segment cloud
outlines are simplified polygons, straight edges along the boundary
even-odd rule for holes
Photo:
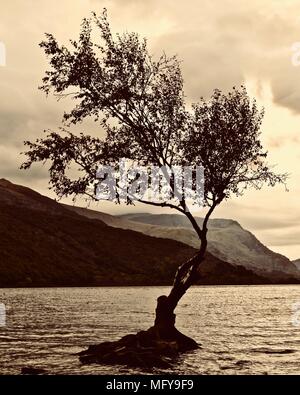
[[[182,61],[188,97],[195,100],[201,95],[208,96],[215,87],[226,90],[244,81],[247,76],[254,76],[259,79],[270,81],[275,102],[296,112],[300,112],[300,105],[298,85],[300,78],[300,67],[293,67],[291,47],[294,42],[300,40],[300,21],[297,2],[286,2],[267,0],[263,3],[259,0],[249,1],[225,0],[217,4],[206,0],[186,0],[184,4],[170,0],[150,0],[146,2],[114,0],[116,1],[97,2],[108,6],[113,28],[136,30],[149,36],[149,41],[155,54],[159,54],[163,48],[168,54],[177,54]]]

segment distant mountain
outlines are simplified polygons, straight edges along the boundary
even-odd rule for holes
[[[295,266],[300,270],[300,259],[298,259],[293,261],[292,261]]]
[[[178,265],[193,255],[196,251],[191,247],[174,240],[151,237],[139,232],[109,226],[92,212],[86,209],[68,208],[28,188],[17,185],[1,178],[0,183],[0,287],[67,286],[138,285],[164,285],[171,284]],[[201,284],[252,284],[269,283],[269,280],[242,267],[232,265],[209,254],[201,269]],[[127,221],[102,213],[100,217],[114,225]]]
[[[220,259],[237,265],[241,265],[258,273],[267,277],[277,278],[282,276],[291,276],[300,277],[300,272],[294,263],[282,255],[272,251],[265,246],[250,232],[242,228],[237,221],[229,219],[212,219],[209,221],[208,244],[208,250],[214,255]],[[132,222],[158,226],[156,235],[159,237],[168,237],[183,242],[196,248],[199,244],[197,236],[187,218],[181,215],[175,214],[166,214],[158,215],[143,213],[141,214],[129,214],[121,216],[122,220],[126,219]],[[203,219],[197,216],[197,221],[201,226]]]
[[[234,265],[242,266],[253,271],[258,274],[270,279],[270,281],[285,281],[291,277],[299,278],[300,272],[292,262],[285,257],[270,250],[257,240],[254,235],[243,229],[235,220],[221,219],[212,219],[209,223],[209,230],[208,234],[209,242],[209,251],[215,256],[224,261],[230,262]],[[154,237],[169,238],[176,240],[197,248],[199,244],[198,237],[192,229],[187,218],[183,216],[174,214],[165,214],[157,215],[145,213],[126,214],[118,217],[95,211],[73,206],[64,206],[70,209],[81,215],[99,219],[111,226],[126,229],[135,230]],[[202,223],[202,219],[198,218],[199,225]]]

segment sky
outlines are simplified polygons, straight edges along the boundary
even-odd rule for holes
[[[237,85],[245,84],[250,95],[256,98],[260,106],[265,106],[265,115],[262,127],[262,141],[269,154],[269,162],[275,164],[277,172],[289,172],[288,193],[283,186],[249,191],[242,197],[229,200],[216,209],[214,217],[237,219],[242,226],[251,231],[268,247],[293,259],[300,258],[300,88],[300,67],[296,50],[300,41],[300,0],[184,0],[75,0],[1,0],[0,21],[0,103],[0,176],[13,182],[25,185],[51,197],[56,197],[48,188],[47,165],[35,165],[30,171],[20,171],[19,167],[23,160],[23,140],[34,140],[41,136],[44,129],[56,130],[61,124],[62,115],[68,104],[46,96],[38,89],[47,66],[45,55],[38,45],[43,39],[45,32],[53,33],[59,42],[66,44],[68,39],[74,39],[78,37],[80,23],[83,17],[89,17],[92,11],[99,13],[106,7],[113,32],[134,31],[147,38],[150,52],[157,57],[164,51],[169,55],[177,55],[182,62],[187,102],[196,102],[200,96],[209,97],[213,89],[218,88],[225,91]],[[128,206],[118,206],[108,202],[101,202],[91,208],[112,213],[129,212]],[[101,135],[101,130],[92,122],[85,122],[84,132]],[[149,207],[135,206],[131,211],[149,211]],[[4,46],[6,55],[5,64],[1,58]],[[78,202],[81,206],[87,203]]]

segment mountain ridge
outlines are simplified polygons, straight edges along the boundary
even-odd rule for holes
[[[292,261],[295,266],[300,270],[300,259],[297,259]]]
[[[211,253],[221,259],[233,264],[242,265],[259,273],[278,271],[282,271],[299,277],[298,268],[286,257],[281,254],[272,251],[261,243],[252,233],[242,227],[237,221],[229,219],[210,219],[208,224],[209,228],[208,235],[208,248]],[[149,214],[145,215],[139,214],[135,215],[129,214],[120,216],[124,219],[128,218],[132,221],[154,225],[159,225],[165,230],[169,227],[176,227],[178,233],[181,232],[181,236],[176,235],[175,231],[171,229],[168,232],[170,237],[196,247],[199,243],[198,238],[188,220],[177,214],[164,214],[160,215],[154,214]],[[195,217],[196,221],[201,225],[203,218]],[[189,229],[188,233],[181,229]]]
[[[133,285],[171,285],[178,266],[196,253],[194,248],[174,240],[149,236],[137,231],[112,227],[100,220],[87,217],[76,213],[57,202],[25,187],[11,183],[5,180],[0,180],[0,287],[37,287],[60,286],[110,286]],[[199,284],[263,284],[273,282],[242,267],[232,265],[219,259],[208,253],[205,261],[201,267]],[[283,282],[296,281],[284,278]]]
[[[208,244],[209,251],[215,256],[222,260],[255,271],[258,275],[280,277],[281,272],[288,276],[292,275],[298,277],[300,273],[296,265],[287,258],[282,255],[272,251],[265,246],[250,232],[244,229],[237,221],[229,219],[213,219],[209,221]],[[198,237],[185,217],[175,214],[158,214],[142,213],[126,214],[118,216],[114,216],[94,210],[65,205],[69,209],[74,211],[81,215],[85,215],[102,220],[111,226],[127,229],[132,229],[154,237],[170,238],[182,242],[195,248],[199,247],[199,241]],[[264,268],[263,263],[267,261],[268,266]],[[200,224],[202,219],[197,218]],[[228,237],[224,239],[224,234]],[[231,248],[233,244],[236,248]]]

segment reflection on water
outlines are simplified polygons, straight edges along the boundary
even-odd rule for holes
[[[34,366],[44,368],[51,374],[114,374],[139,373],[143,371],[119,367],[101,366],[95,365],[81,366],[75,353],[83,350],[86,346],[108,340],[115,340],[124,335],[148,328],[153,323],[156,297],[167,292],[167,287],[105,287],[101,288],[55,288],[33,289],[0,289],[0,302],[6,305],[6,327],[0,326],[0,374],[19,374],[23,366]],[[300,301],[300,286],[212,286],[192,288],[182,300],[177,310],[177,328],[202,344],[202,348],[184,355],[177,361],[173,372],[191,374],[300,374],[300,326],[295,325],[293,306]]]

